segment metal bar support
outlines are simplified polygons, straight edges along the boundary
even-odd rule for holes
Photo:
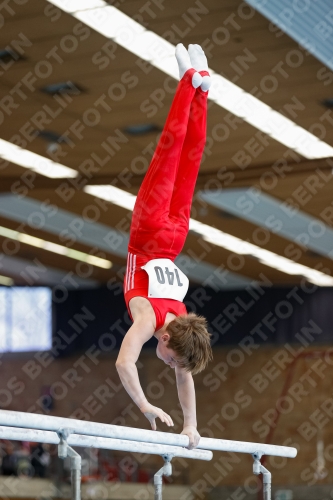
[[[70,460],[71,482],[71,496],[72,500],[81,500],[81,456],[72,448],[68,444],[67,439],[73,430],[70,429],[61,429],[57,431],[60,441],[58,445],[58,454],[59,458],[64,459],[69,456]]]
[[[253,467],[253,473],[256,475],[262,474],[263,476],[263,499],[266,500],[271,500],[271,473],[261,464],[260,460],[262,456],[262,453],[258,452],[256,452],[252,454],[254,460]]]
[[[154,481],[155,493],[154,500],[162,500],[162,493],[163,475],[166,476],[170,476],[172,473],[172,468],[171,461],[173,457],[173,455],[168,454],[170,455],[164,455],[162,456],[164,460],[164,465],[154,476]]]

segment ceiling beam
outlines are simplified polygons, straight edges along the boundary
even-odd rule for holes
[[[313,172],[317,169],[324,171],[332,171],[333,159],[316,159],[290,163],[286,165],[278,165],[273,168],[271,163],[269,164],[258,165],[241,170],[234,167],[224,167],[226,172],[232,172],[234,176],[232,181],[228,180],[228,185],[225,187],[245,187],[259,181],[261,175],[267,171],[271,171],[281,178],[298,176]],[[76,180],[72,178],[56,178],[56,179],[45,177],[30,171],[30,175],[21,178],[16,177],[4,176],[1,178],[0,189],[0,193],[14,193],[18,188],[23,186],[27,187],[29,191],[38,190],[55,190],[62,184],[66,182],[80,190],[86,185],[102,185],[112,184],[118,175],[113,172],[107,173],[89,178],[85,184],[83,176]],[[217,177],[219,169],[207,171],[203,171],[199,174],[197,186],[200,190],[209,181]],[[144,175],[133,175],[130,180],[133,187],[138,188],[143,181]]]

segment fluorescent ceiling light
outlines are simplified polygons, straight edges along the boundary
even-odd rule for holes
[[[247,221],[288,239],[292,242],[322,255],[333,260],[333,229],[326,224],[321,220],[312,216],[298,208],[297,210],[291,206],[285,205],[284,202],[270,195],[257,191],[252,188],[234,188],[230,189],[219,189],[212,191],[199,191],[200,198],[207,203],[219,209],[232,214]],[[245,210],[244,207],[250,207],[250,210]]]
[[[162,59],[155,59],[150,63],[152,64],[157,68],[171,76],[175,77],[176,74],[179,73],[178,65],[176,60],[174,54],[173,55]]]
[[[127,50],[144,60],[149,61],[153,66],[178,80],[178,67],[174,56],[175,46],[153,32],[145,29],[144,27],[115,7],[108,4],[103,0],[47,0],[51,3],[71,14],[79,20],[106,37],[112,39]],[[228,80],[210,69],[213,83],[208,97],[217,104],[270,136],[274,139],[308,159],[333,157],[333,147],[319,139],[281,114]],[[272,125],[277,118],[279,122],[278,130]]]
[[[47,158],[20,147],[7,141],[0,139],[0,157],[13,163],[29,169],[50,178],[64,178],[69,177],[71,178],[76,177],[78,172],[75,170],[55,162]]]
[[[320,286],[333,286],[333,277],[319,271],[297,263],[291,260],[238,238],[195,220],[190,219],[190,229],[201,235],[204,240],[238,254],[249,255],[258,259],[263,264],[270,267],[291,275],[304,276],[308,281]]]
[[[129,210],[133,210],[136,198],[136,196],[123,190],[110,185],[91,185],[84,187],[84,191],[89,194],[100,198],[113,203],[124,208]]]
[[[10,239],[55,253],[77,260],[88,263],[92,265],[106,269],[112,268],[112,262],[108,260],[76,250],[67,248],[67,247],[50,242],[44,240],[33,236],[0,226],[0,236]]]
[[[122,12],[114,7],[106,4],[103,8],[100,8],[88,10],[78,11],[73,14],[76,18],[106,37],[121,40],[128,46],[135,50],[142,50],[142,43],[140,43],[140,35],[146,31],[145,28]],[[138,48],[134,48],[133,42],[138,39]]]

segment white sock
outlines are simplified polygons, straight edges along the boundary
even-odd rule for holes
[[[201,88],[204,92],[208,91],[211,86],[211,77],[207,75],[206,75],[202,77],[202,81]]]
[[[200,45],[194,44],[190,44],[188,48],[188,52],[192,67],[198,71],[208,71],[208,66],[207,59],[203,50]]]
[[[181,80],[187,70],[193,67],[188,52],[183,44],[179,43],[176,47],[176,51],[175,53],[179,69],[179,74]],[[192,79],[192,84],[194,88],[199,87],[202,83],[203,80],[201,75],[198,73],[194,73]]]
[[[194,44],[189,44],[188,52],[193,69],[194,67],[198,71],[208,71],[208,64],[206,56],[203,50],[200,45]],[[210,76],[204,76],[202,81],[201,88],[204,91],[208,91],[211,85],[211,80]]]

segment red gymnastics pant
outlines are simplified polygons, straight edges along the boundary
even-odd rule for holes
[[[203,92],[200,88],[194,89],[191,83],[194,70],[190,69],[184,75],[177,88],[169,114],[154,155],[139,191],[133,213],[130,234],[129,251],[135,253],[142,253],[152,258],[169,258],[173,261],[183,248],[189,227],[189,221],[193,195],[206,138],[207,92]]]
[[[147,273],[140,267],[151,259],[160,258],[168,258],[173,261],[182,250],[188,233],[191,205],[201,159],[206,140],[206,125],[208,92],[203,92],[200,87],[196,90],[192,85],[192,76],[196,70],[190,68],[182,78],[177,88],[169,114],[152,160],[139,191],[134,208],[130,232],[128,265],[125,281],[125,297],[127,304],[132,296],[146,296],[148,284]],[[199,72],[204,76],[208,72]]]

